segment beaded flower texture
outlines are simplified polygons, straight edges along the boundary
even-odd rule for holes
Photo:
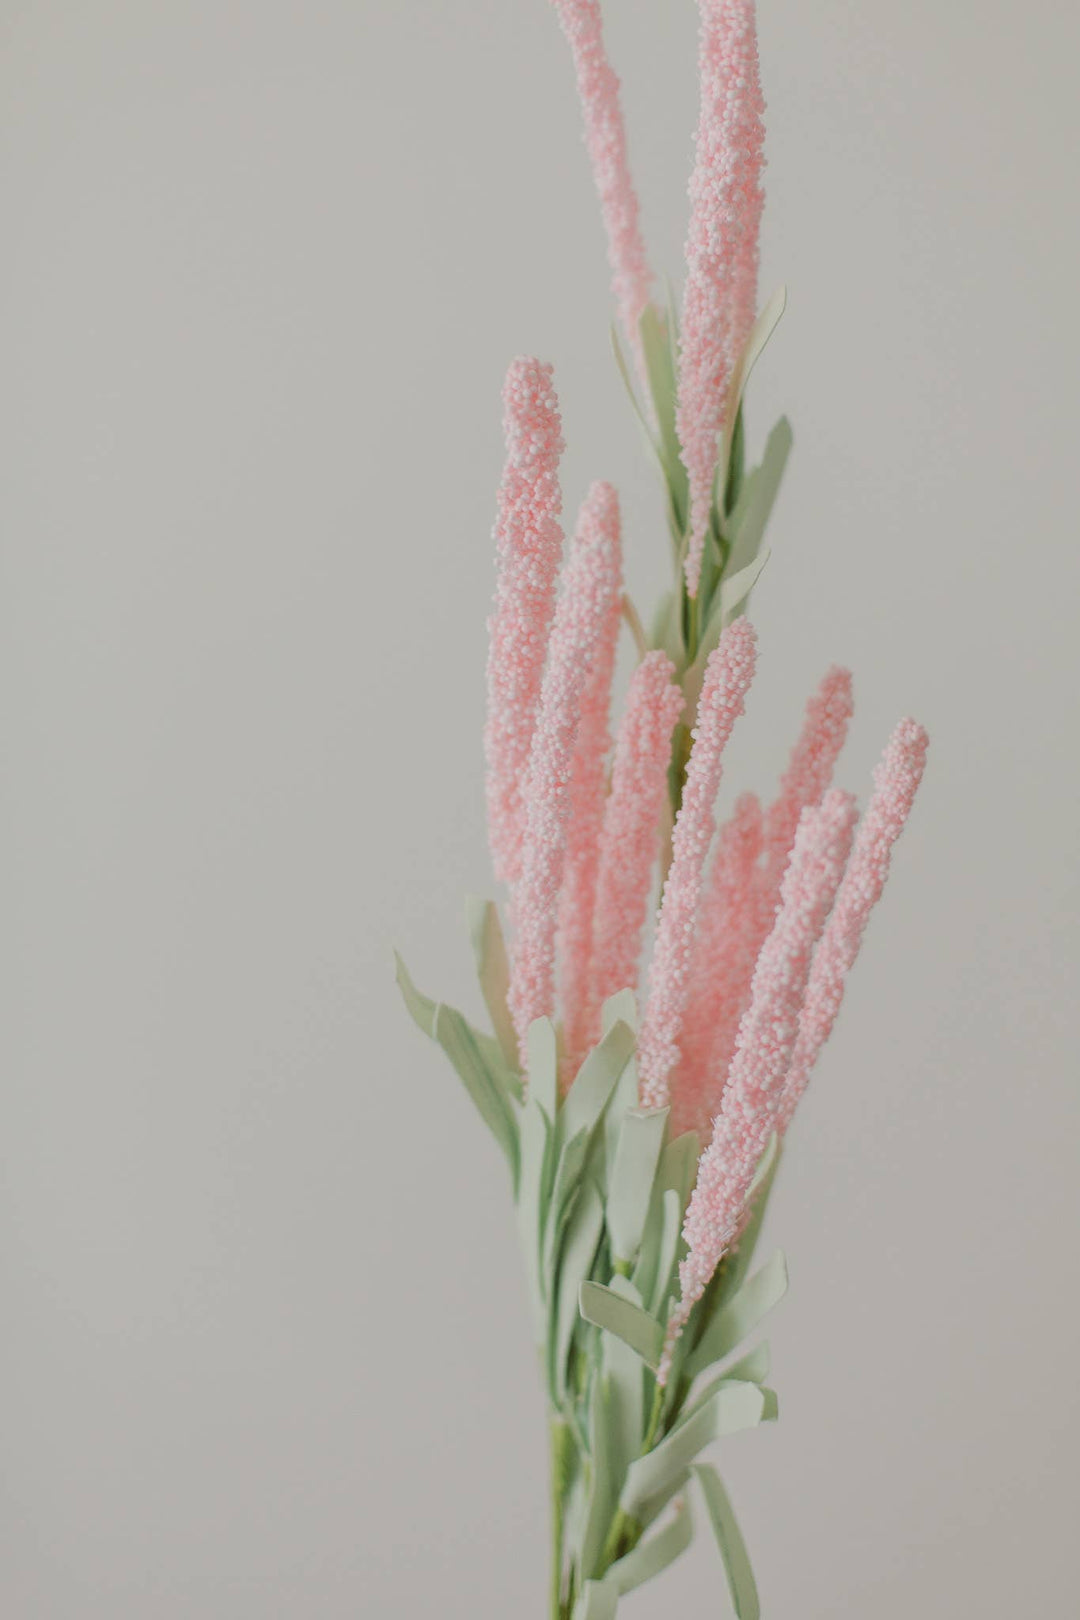
[[[758,243],[763,201],[763,112],[753,0],[698,0],[700,100],[681,317],[658,301],[643,245],[615,74],[604,50],[599,0],[551,0],[570,47],[613,274],[616,360],[663,481],[675,580],[647,631],[622,588],[619,500],[610,483],[592,484],[566,547],[558,469],[563,442],[552,368],[534,357],[512,362],[502,395],[506,454],[495,523],[496,581],[487,670],[486,799],[494,878],[506,888],[506,936],[494,902],[470,900],[467,917],[490,1034],[418,991],[399,959],[397,980],[416,1024],[442,1047],[507,1160],[550,1414],[552,1527],[551,1620],[608,1620],[622,1595],[662,1572],[691,1542],[694,1491],[714,1532],[736,1616],[749,1620],[761,1613],[757,1587],[727,1492],[704,1450],[725,1436],[776,1418],[767,1344],[744,1344],[787,1286],[782,1253],[751,1270],[756,1241],[791,1118],[836,1018],[849,974],[923,773],[928,737],[914,720],[902,719],[883,752],[864,814],[831,779],[853,710],[850,672],[831,668],[813,697],[772,803],[745,792],[717,828],[723,755],[755,674],[756,638],[745,610],[768,554],[763,538],[792,441],[786,419],[770,432],[758,466],[746,460],[742,394],[785,305],[782,290],[757,312]],[[617,726],[610,716],[617,641],[625,626],[637,657]],[[645,933],[659,892],[650,952]]]

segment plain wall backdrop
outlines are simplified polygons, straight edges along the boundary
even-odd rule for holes
[[[651,604],[667,570],[661,501],[609,355],[607,270],[567,51],[546,0],[4,0],[0,7],[0,430],[3,947],[0,1091],[0,1611],[11,1620],[542,1616],[547,1543],[544,1423],[502,1166],[452,1075],[404,1017],[391,978],[395,942],[425,989],[476,1007],[460,911],[465,891],[488,892],[480,743],[502,372],[521,351],[553,360],[564,407],[568,509],[596,476],[621,488],[632,592]],[[787,281],[790,308],[751,385],[751,447],[786,410],[797,438],[754,608],[762,670],[732,757],[732,783],[772,791],[809,691],[833,659],[855,668],[858,710],[840,778],[861,793],[894,720],[913,712],[933,734],[929,774],[831,1045],[795,1126],[766,1236],[787,1250],[793,1286],[769,1325],[782,1421],[720,1449],[772,1620],[895,1620],[1067,1613],[1075,1600],[1077,1044],[1077,219],[1076,9],[1057,0],[760,0],[769,161],[762,294]],[[614,0],[606,7],[653,262],[679,282],[696,99],[695,9],[689,0]],[[627,1618],[726,1611],[719,1561],[705,1533],[677,1572],[625,1602]]]

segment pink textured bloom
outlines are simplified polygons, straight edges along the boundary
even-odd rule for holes
[[[927,733],[912,719],[900,721],[875,772],[873,795],[862,821],[847,870],[837,896],[836,905],[814,957],[796,1043],[781,1102],[777,1128],[786,1130],[821,1048],[831,1032],[843,997],[845,979],[857,956],[870,912],[880,897],[889,871],[891,850],[906,821],[924,771],[928,742]]]
[[[833,666],[807,704],[802,732],[793,748],[777,797],[765,814],[763,863],[753,874],[753,891],[744,896],[740,907],[737,933],[729,938],[727,947],[724,1008],[714,1024],[705,1070],[714,1102],[718,1104],[714,1086],[721,1088],[732,1058],[739,1022],[748,1005],[753,972],[760,951],[774,923],[779,902],[782,878],[788,863],[800,815],[805,807],[817,805],[828,787],[837,758],[845,740],[852,711],[851,675],[847,670]]]
[[[599,1032],[599,1011],[605,999],[623,989],[635,989],[653,865],[657,857],[664,808],[666,804],[672,733],[683,708],[683,694],[674,681],[675,667],[662,651],[651,651],[632,675],[624,715],[617,737],[610,792],[604,818],[596,901],[588,1041],[594,1041]]]
[[[836,895],[851,844],[856,812],[853,798],[839,790],[831,790],[819,808],[804,811],[783,885],[781,910],[756,966],[750,1006],[741,1024],[729,1081],[710,1145],[702,1157],[683,1232],[690,1251],[680,1267],[681,1301],[668,1323],[668,1351],[740,1227],[747,1195],[758,1163],[776,1124],[782,1089],[799,1029],[799,1018],[813,951]]]
[[[547,642],[554,610],[556,582],[563,543],[558,465],[564,443],[551,366],[532,358],[519,358],[510,365],[503,389],[506,460],[499,494],[496,526],[497,576],[494,610],[489,622],[488,703],[485,732],[486,780],[489,836],[496,878],[513,884],[519,876],[525,817],[523,787],[536,720]]]
[[[700,111],[695,164],[690,183],[691,217],[686,249],[687,270],[682,327],[677,426],[690,488],[689,540],[685,566],[688,592],[696,596],[717,464],[719,434],[726,428],[732,381],[756,314],[759,227],[763,204],[763,112],[753,0],[699,0]]]
[[[626,136],[619,99],[619,82],[605,52],[599,0],[552,0],[572,52],[585,126],[585,137],[608,241],[608,257],[613,276],[613,289],[620,320],[638,358],[640,354],[639,320],[650,299],[651,278],[639,223],[639,207],[628,164]]]
[[[527,815],[520,880],[513,890],[513,913],[517,932],[508,1002],[525,1063],[527,1027],[536,1018],[553,1014],[555,994],[555,941],[559,892],[564,872],[571,778],[582,700],[599,641],[618,595],[619,569],[615,494],[609,484],[594,484],[583,503],[556,610],[527,775],[525,799]]]
[[[765,853],[764,872],[765,890],[775,908],[801,814],[805,807],[817,805],[830,784],[837,759],[845,741],[853,709],[852,678],[849,670],[835,665],[826,674],[806,707],[803,729],[793,749],[776,798],[767,811],[764,836]]]
[[[616,572],[606,620],[602,625],[582,702],[570,789],[570,811],[564,873],[559,909],[559,947],[566,1078],[571,1079],[600,1032],[592,1029],[590,985],[595,901],[606,793],[605,766],[610,747],[609,720],[611,691],[621,615],[619,594],[621,553],[619,509],[615,491],[605,484],[596,486],[605,496],[597,502],[596,521],[605,525]]]
[[[715,803],[722,772],[722,754],[737,718],[741,715],[755,665],[755,635],[748,621],[742,617],[725,630],[706,667],[682,802],[673,834],[672,857],[660,911],[650,978],[650,989],[638,1050],[642,1104],[649,1107],[663,1107],[669,1100],[669,1078],[679,1059],[679,1033],[688,1000],[692,943],[706,858],[715,828]]]
[[[749,952],[759,949],[757,892],[758,860],[762,845],[762,810],[756,795],[742,794],[729,821],[720,829],[701,906],[693,957],[689,1003],[680,1039],[681,1059],[671,1090],[671,1133],[673,1137],[695,1128],[704,1142],[709,1139],[712,1121],[719,1109],[725,1074],[744,1007],[743,962]]]

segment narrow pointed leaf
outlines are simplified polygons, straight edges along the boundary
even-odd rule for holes
[[[778,1250],[737,1292],[720,1305],[706,1327],[686,1363],[687,1374],[693,1377],[734,1350],[759,1324],[764,1317],[783,1296],[787,1289],[788,1277],[784,1254]]]
[[[636,1033],[638,1025],[637,1000],[633,990],[627,988],[615,993],[604,1002],[601,1010],[602,1030],[604,1035],[608,1034],[616,1022],[621,1021]]]
[[[467,1023],[461,1014],[441,1003],[435,1013],[434,1034],[472,1097],[479,1111],[506,1155],[516,1185],[518,1173],[518,1131],[508,1104],[481,1055],[480,1050]]]
[[[660,1323],[641,1308],[602,1284],[586,1281],[581,1286],[579,1293],[579,1308],[584,1319],[619,1337],[651,1368],[656,1369],[663,1346],[664,1331]]]
[[[609,1387],[609,1426],[611,1433],[610,1462],[613,1492],[618,1496],[630,1465],[640,1452],[644,1435],[644,1382],[641,1362],[636,1352],[621,1338],[610,1333],[602,1333],[601,1365]],[[610,1290],[640,1310],[640,1297],[627,1278],[614,1276]]]
[[[693,1536],[693,1523],[688,1501],[684,1499],[677,1505],[674,1517],[663,1529],[641,1543],[610,1567],[604,1581],[614,1587],[620,1596],[640,1586],[666,1569],[690,1546]]]
[[[613,1620],[616,1614],[618,1599],[618,1591],[613,1586],[605,1582],[588,1581],[575,1607],[574,1620]]]
[[[509,968],[503,934],[497,908],[494,903],[470,895],[466,901],[466,915],[481,990],[494,1032],[507,1065],[513,1072],[519,1068],[518,1045],[507,1003],[509,984]]]
[[[677,1189],[668,1188],[663,1195],[663,1210],[657,1266],[649,1299],[650,1310],[659,1318],[666,1316],[666,1306],[676,1281],[676,1264],[683,1214]]]
[[[568,1139],[584,1126],[591,1128],[597,1124],[634,1050],[635,1038],[633,1030],[620,1019],[614,1023],[599,1043],[586,1057],[564,1100],[559,1116],[559,1126],[562,1137]]]
[[[724,1376],[729,1379],[763,1384],[768,1377],[771,1369],[771,1358],[769,1341],[761,1342],[737,1360],[724,1368]]]
[[[603,1229],[604,1211],[600,1195],[591,1182],[586,1182],[574,1207],[566,1231],[553,1286],[553,1296],[549,1311],[554,1330],[552,1381],[556,1401],[561,1403],[566,1394],[566,1371],[571,1342],[579,1319],[579,1291],[582,1283],[588,1278]]]
[[[709,1463],[695,1464],[693,1471],[699,1483],[724,1566],[733,1606],[737,1620],[760,1620],[760,1604],[756,1584],[745,1544],[726,1491],[715,1469]]]
[[[517,1222],[525,1263],[526,1277],[537,1337],[542,1336],[544,1324],[544,1292],[542,1282],[542,1245],[547,1222],[553,1155],[553,1129],[547,1116],[535,1097],[530,1094],[522,1111],[520,1133],[520,1171],[517,1195]]]
[[[588,1507],[581,1554],[581,1570],[586,1577],[593,1577],[597,1572],[606,1535],[618,1501],[618,1494],[614,1487],[611,1466],[610,1383],[602,1374],[594,1380],[590,1413],[589,1452]]]
[[[738,398],[741,399],[752,371],[774,332],[786,308],[787,298],[787,286],[780,286],[772,295],[761,312],[752,330],[738,368]]]
[[[770,1403],[765,1393],[755,1384],[725,1381],[691,1419],[668,1434],[661,1443],[631,1466],[620,1504],[632,1518],[676,1476],[687,1468],[705,1446],[725,1435],[756,1426],[769,1419]]]
[[[766,1214],[770,1194],[780,1162],[781,1152],[779,1141],[774,1132],[758,1164],[746,1199],[751,1212],[734,1252],[723,1263],[720,1294],[721,1303],[732,1297],[740,1288],[749,1271]]]
[[[542,1247],[543,1278],[545,1297],[549,1297],[551,1284],[558,1256],[559,1246],[579,1192],[590,1136],[589,1128],[583,1126],[561,1149],[557,1163]]]
[[[537,1100],[550,1120],[555,1121],[558,1095],[558,1062],[556,1032],[550,1019],[538,1018],[529,1026],[526,1039],[528,1059],[528,1090]]]
[[[728,565],[730,571],[737,572],[752,562],[760,548],[792,447],[794,437],[788,418],[782,417],[774,426],[769,435],[761,463],[746,480],[735,508],[728,521],[725,532],[731,543]]]
[[[637,1255],[648,1211],[659,1158],[663,1146],[669,1110],[632,1110],[623,1117],[610,1173],[607,1203],[607,1221],[614,1259],[631,1263]]]

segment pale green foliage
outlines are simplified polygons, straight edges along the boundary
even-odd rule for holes
[[[754,1578],[730,1505],[716,1472],[700,1460],[703,1449],[728,1434],[775,1419],[777,1397],[763,1382],[769,1371],[766,1344],[730,1359],[785,1290],[787,1269],[777,1253],[754,1275],[748,1273],[777,1161],[775,1141],[761,1164],[752,1215],[736,1250],[726,1257],[675,1346],[669,1380],[662,1389],[656,1379],[670,1309],[678,1296],[678,1263],[685,1251],[680,1229],[695,1177],[700,1144],[693,1134],[669,1141],[666,1112],[639,1109],[634,1056],[634,996],[624,991],[604,1007],[604,1034],[563,1098],[559,1094],[559,1032],[549,1020],[538,1020],[529,1031],[527,1089],[505,1034],[505,959],[495,907],[470,901],[469,924],[482,991],[498,1037],[473,1028],[459,1013],[420,994],[399,960],[397,978],[408,1008],[419,1027],[442,1046],[508,1163],[553,1436],[553,1496],[560,1564],[558,1611],[563,1620],[613,1616],[619,1596],[662,1572],[689,1544],[693,1527],[685,1491],[696,1480],[721,1552],[736,1613],[743,1620],[758,1615]]]

